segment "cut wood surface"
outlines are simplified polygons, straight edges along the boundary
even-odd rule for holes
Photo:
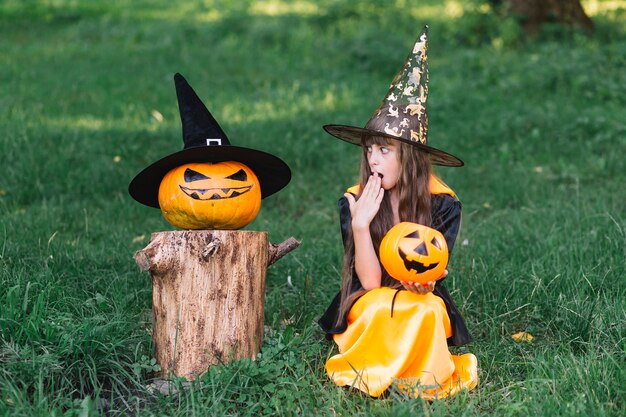
[[[241,231],[204,230],[160,232],[152,234],[150,243],[135,254],[135,260],[141,269],[149,271],[153,287],[153,339],[155,347],[155,357],[161,368],[160,376],[167,378],[172,374],[192,380],[207,370],[210,365],[228,362],[233,359],[246,358],[255,358],[262,344],[266,269],[271,264],[298,246],[299,242],[292,238],[278,245],[269,245],[267,232]]]

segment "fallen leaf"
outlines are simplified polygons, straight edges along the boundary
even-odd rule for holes
[[[525,342],[531,342],[534,338],[535,337],[531,334],[526,332],[520,332],[516,333],[511,336],[514,341],[518,343]]]
[[[152,110],[151,115],[152,117],[155,121],[160,123],[161,122],[164,120],[164,116],[157,110]]]

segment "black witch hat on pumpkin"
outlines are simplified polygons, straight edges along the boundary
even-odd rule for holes
[[[460,159],[448,153],[427,145],[428,121],[426,106],[428,91],[428,60],[427,56],[428,42],[428,26],[425,26],[415,43],[402,68],[395,77],[385,97],[364,128],[342,125],[328,125],[322,126],[327,132],[338,138],[354,144],[361,145],[364,139],[371,136],[384,137],[405,142],[410,144],[429,154],[430,159],[433,164],[458,167],[465,165]]]
[[[254,172],[258,179],[261,187],[261,199],[272,195],[287,185],[291,178],[291,172],[287,164],[277,157],[268,153],[249,148],[232,146],[227,136],[183,76],[177,73],[174,77],[182,125],[184,149],[161,159],[141,171],[131,182],[129,186],[129,192],[132,197],[139,202],[150,207],[159,208],[158,191],[162,179],[170,170],[179,166],[190,163],[205,163],[229,161],[236,161],[245,164]]]

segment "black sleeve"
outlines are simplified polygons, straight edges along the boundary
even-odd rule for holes
[[[338,200],[339,212],[341,233],[342,237],[342,241],[345,249],[349,230],[351,226],[351,216],[348,199],[344,196]]]
[[[432,227],[438,230],[443,234],[448,246],[449,253],[451,254],[460,228],[462,205],[457,199],[448,195],[434,195],[432,202]],[[442,278],[436,282],[433,293],[443,299],[450,319],[453,331],[453,335],[448,340],[449,346],[460,346],[471,342],[472,339],[461,314],[444,284],[446,278]]]
[[[351,227],[351,215],[350,210],[349,203],[346,197],[341,197],[338,202],[339,208],[340,224],[343,244],[345,252],[347,240],[349,237],[349,231]],[[362,287],[355,270],[354,265],[352,268],[352,274],[351,291],[354,292],[362,289]]]
[[[341,298],[341,292],[338,292],[329,306],[318,321],[319,325],[326,334],[328,339],[332,339],[332,334],[336,334],[343,333],[347,327],[347,311],[342,318],[339,324],[337,322]],[[345,251],[345,249],[351,225],[351,217],[348,200],[344,197],[338,200],[341,233]],[[361,288],[360,283],[353,268],[352,273],[351,291],[356,291]]]
[[[441,232],[446,240],[449,252],[451,255],[460,227],[462,206],[460,201],[448,195],[440,195],[442,194],[433,196],[432,207],[432,227]]]

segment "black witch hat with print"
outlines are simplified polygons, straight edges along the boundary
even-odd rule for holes
[[[388,92],[364,128],[352,126],[331,124],[323,126],[327,132],[338,138],[354,144],[361,145],[364,139],[371,136],[384,137],[402,141],[410,144],[429,154],[430,159],[433,164],[458,167],[463,166],[463,162],[458,158],[446,152],[428,145],[428,119],[426,107],[426,103],[428,96],[428,26],[425,26],[417,39],[402,68],[397,74],[392,82]]]
[[[174,78],[182,126],[184,149],[156,161],[136,175],[129,185],[129,193],[134,199],[143,204],[152,207],[159,208],[158,192],[161,181],[166,174],[172,169],[188,163],[205,163],[229,161],[236,161],[247,165],[256,175],[260,184],[262,198],[272,195],[287,185],[291,178],[291,171],[285,162],[272,154],[249,148],[233,146],[225,133],[183,76],[177,73]]]

